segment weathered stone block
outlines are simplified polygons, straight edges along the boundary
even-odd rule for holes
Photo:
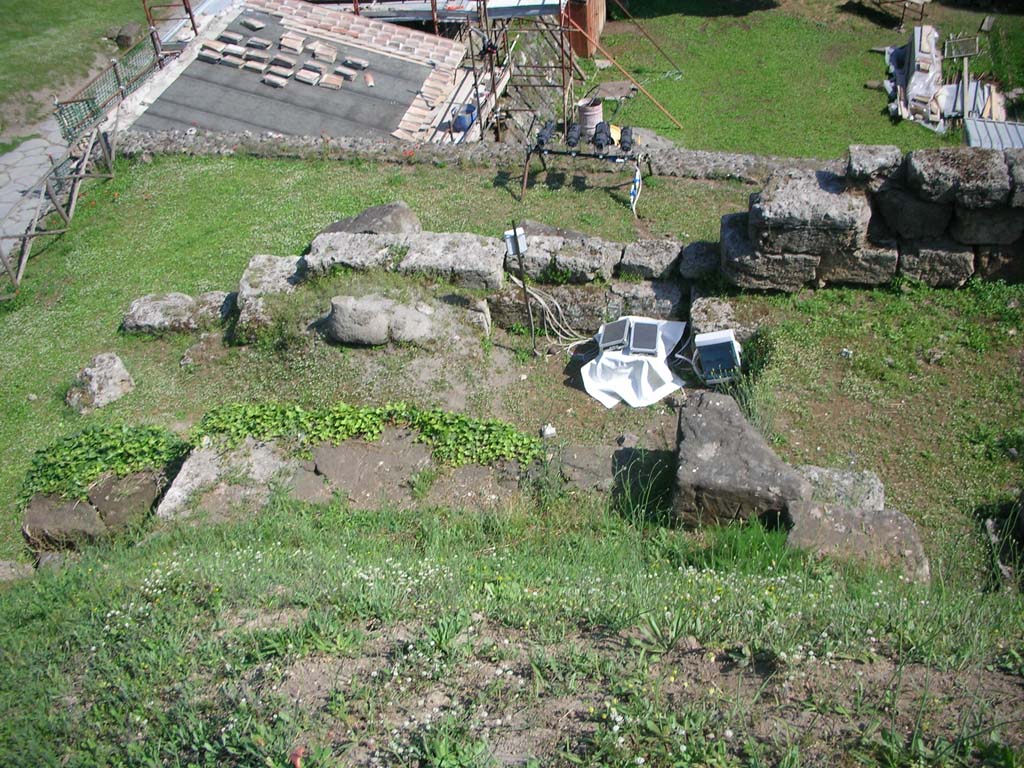
[[[24,513],[22,530],[27,543],[34,550],[74,548],[93,541],[101,537],[106,533],[106,529],[96,509],[86,501],[62,499],[56,496],[37,494],[30,502]]]
[[[851,182],[864,183],[883,177],[887,178],[895,175],[900,170],[903,158],[903,152],[899,147],[888,145],[850,145],[849,150],[849,156],[847,168],[847,177]]]
[[[304,258],[305,268],[309,275],[319,276],[329,274],[336,266],[356,270],[383,269],[391,268],[395,262],[407,252],[404,236],[395,234],[355,234],[342,231],[321,233],[313,240],[310,251]]]
[[[765,254],[755,251],[747,235],[747,214],[740,213],[723,216],[721,226],[721,271],[729,281],[740,287],[764,290],[795,291],[815,279],[820,256],[804,254]]]
[[[122,321],[124,331],[136,333],[157,333],[189,332],[196,329],[196,301],[190,296],[182,293],[173,292],[161,294],[149,294],[134,300],[130,306]]]
[[[1006,161],[1001,151],[992,149],[961,147],[917,150],[909,153],[907,163],[907,180],[909,187],[927,201],[942,203],[955,202],[964,207],[975,208],[993,207],[1007,202],[1010,191],[1010,179]]]
[[[852,254],[839,253],[822,256],[817,269],[817,279],[829,283],[857,284],[866,285],[879,285],[889,282],[896,274],[899,258],[897,248],[891,248],[866,246],[857,250]]]
[[[548,283],[568,283],[579,284],[591,282],[597,279],[607,281],[611,279],[615,268],[621,260],[624,246],[618,243],[611,243],[598,238],[582,239],[543,235],[529,238],[527,251],[523,258],[525,274],[538,281]],[[511,274],[518,274],[518,259],[509,259],[506,268]]]
[[[679,276],[686,280],[699,280],[714,274],[719,271],[721,259],[721,252],[718,243],[703,241],[697,241],[686,246],[680,255],[678,270]]]
[[[974,272],[974,254],[971,248],[949,240],[935,240],[931,241],[901,241],[899,250],[900,256],[899,273],[913,279],[920,280],[933,287],[958,287],[964,284]]]
[[[793,505],[794,522],[787,537],[787,545],[837,559],[866,561],[881,567],[898,569],[910,580],[927,583],[930,578],[930,566],[916,527],[906,515],[894,510],[866,510],[810,503]]]
[[[976,264],[976,271],[982,278],[990,280],[1003,280],[1009,283],[1019,283],[1024,282],[1024,237],[1011,245],[997,246],[981,246],[977,247]]]
[[[675,487],[674,514],[684,525],[721,524],[757,519],[786,523],[790,520],[790,508],[811,498],[812,488],[802,476],[778,457],[760,434],[746,420],[735,401],[727,395],[710,392],[702,392],[689,398],[680,410],[678,438],[678,465]]]
[[[1024,149],[1008,149],[1003,153],[1007,163],[1011,179],[1012,190],[1009,200],[1009,204],[1014,207],[1019,208],[1024,207]]]
[[[836,469],[806,465],[794,467],[812,486],[812,501],[819,504],[842,506],[851,509],[878,512],[885,508],[885,488],[875,472]]]
[[[73,386],[69,390],[66,396],[66,403],[80,413],[87,414],[95,409],[104,407],[119,399],[133,390],[134,381],[119,357],[113,353],[101,353],[93,358],[88,366],[80,371]]]
[[[266,312],[263,297],[269,295],[293,292],[302,279],[299,257],[281,257],[269,255],[255,255],[250,260],[240,280],[237,298],[239,313],[237,329],[244,333],[269,323],[270,319]]]
[[[679,262],[682,246],[679,242],[670,240],[638,240],[625,246],[617,271],[620,276],[634,275],[647,279],[668,279],[673,275]]]
[[[151,473],[140,472],[122,477],[109,475],[98,482],[89,489],[88,498],[91,505],[95,508],[108,531],[122,530],[144,519],[148,515],[160,493],[162,487],[158,478]]]
[[[953,204],[929,202],[902,188],[889,188],[876,193],[873,198],[877,209],[888,226],[900,237],[907,239],[934,239],[942,236],[951,220],[953,212]]]
[[[393,301],[377,295],[359,297],[343,296],[334,297],[331,301],[331,311],[324,323],[324,331],[328,338],[339,343],[372,346],[385,345],[389,340],[389,313],[394,305]]]
[[[422,233],[404,236],[408,251],[397,266],[399,272],[405,274],[426,274],[435,276],[465,287],[491,290],[500,288],[503,281],[504,245],[497,240],[467,233]]]
[[[729,329],[733,330],[738,341],[743,342],[752,337],[761,325],[758,321],[740,323],[736,316],[735,307],[727,298],[711,294],[696,284],[690,291],[690,332],[697,334]]]
[[[871,215],[868,199],[862,191],[848,189],[844,179],[828,172],[789,171],[773,173],[761,194],[755,196],[750,207],[748,223],[750,241],[755,250],[762,253],[786,253],[819,255],[844,250],[852,251],[865,232]]]
[[[965,208],[958,205],[955,210],[953,221],[950,227],[950,235],[960,243],[973,244],[1006,245],[1014,242],[1024,235],[1024,208],[1003,207],[980,209]]]

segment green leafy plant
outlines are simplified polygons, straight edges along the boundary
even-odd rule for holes
[[[556,285],[563,285],[569,282],[572,276],[572,272],[568,267],[560,267],[553,255],[549,262],[540,273],[538,276],[538,282]]]
[[[188,444],[166,429],[153,426],[132,427],[126,426],[90,426],[77,434],[64,438],[37,452],[33,459],[22,488],[21,499],[24,504],[36,493],[54,494],[69,498],[84,498],[90,485],[104,474],[111,473],[120,476],[147,470],[162,470],[179,460],[188,452]]]
[[[423,732],[420,736],[414,750],[424,768],[483,768],[494,764],[490,754],[490,749],[485,741],[471,738],[464,724],[450,717],[437,727]]]

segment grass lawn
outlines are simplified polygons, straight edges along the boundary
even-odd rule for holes
[[[550,491],[543,482],[519,502],[498,511],[388,508],[356,513],[340,503],[302,506],[276,494],[263,512],[212,523],[151,525],[83,552],[78,562],[0,591],[0,755],[7,764],[84,766],[295,766],[389,765],[480,768],[502,762],[530,766],[687,766],[1020,765],[1024,757],[1024,613],[1021,596],[997,588],[978,517],[1007,510],[1022,471],[1007,449],[1022,448],[1024,286],[973,284],[958,292],[899,285],[873,291],[832,289],[775,297],[747,293],[735,297],[741,316],[766,320],[759,342],[747,346],[753,373],[736,391],[788,461],[872,469],[884,478],[888,501],[919,523],[935,576],[928,587],[865,568],[813,561],[785,547],[783,535],[756,527],[690,532],[652,521],[645,507]],[[0,305],[0,446],[0,559],[23,557],[15,497],[33,451],[91,424],[152,423],[183,430],[221,402],[277,400],[315,407],[340,400],[376,405],[418,393],[407,374],[425,363],[413,347],[378,352],[340,349],[297,331],[322,310],[328,293],[376,290],[370,276],[336,276],[288,296],[294,323],[191,371],[177,362],[196,337],[137,338],[116,330],[129,301],[149,291],[231,289],[252,253],[300,254],[323,224],[373,204],[403,197],[430,229],[498,234],[511,218],[532,218],[622,240],[642,234],[714,239],[719,215],[746,207],[747,186],[661,179],[645,193],[636,223],[616,175],[585,176],[572,184],[541,174],[521,205],[517,180],[491,170],[182,157],[119,167],[118,179],[87,188],[71,233],[36,253],[22,297]],[[512,386],[492,386],[473,365],[436,376],[424,391],[442,401],[455,378],[469,389],[465,412],[498,416],[529,432],[552,420],[562,440],[611,438],[638,428],[650,414],[620,408],[609,412],[564,382],[563,359],[518,355],[524,339],[499,333],[489,354],[513,360]],[[138,383],[130,396],[82,418],[62,403],[70,378],[95,352],[119,353]]]
[[[833,2],[783,0],[763,10],[721,11],[722,3],[687,0],[683,2],[655,2],[637,11],[645,28],[682,69],[681,75],[672,74],[673,66],[627,21],[615,21],[606,30],[602,44],[684,125],[680,131],[642,94],[629,101],[614,118],[617,123],[648,126],[690,148],[826,158],[840,156],[851,143],[896,144],[906,150],[960,141],[958,136],[944,138],[911,123],[891,124],[885,112],[885,94],[864,88],[864,82],[885,79],[884,59],[870,48],[905,43],[909,33],[895,33],[893,22],[856,12],[863,7],[852,1],[841,6]],[[1024,16],[1001,15],[992,37],[983,41],[985,54],[971,65],[974,75],[995,74],[1009,90],[1022,82],[1020,49],[1024,42]],[[964,11],[932,3],[927,21],[938,26],[941,34],[976,32],[985,13]],[[601,79],[622,79],[618,71],[611,67],[601,73]]]
[[[65,2],[61,0],[0,0],[0,14],[5,21],[0,36],[0,61],[5,62],[0,72],[0,132],[12,124],[22,124],[41,117],[51,105],[51,95],[73,80],[87,75],[101,54],[109,57],[115,52],[112,44],[102,38],[107,29],[134,20],[145,23],[145,16],[139,0],[84,0],[80,2]]]

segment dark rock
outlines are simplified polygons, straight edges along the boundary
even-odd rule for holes
[[[721,252],[718,242],[697,241],[686,246],[680,255],[678,270],[679,276],[686,280],[699,280],[714,274],[719,271],[721,259]]]
[[[724,276],[731,282],[739,287],[764,290],[795,291],[815,279],[819,256],[803,254],[763,254],[754,250],[748,236],[748,214],[738,213],[723,216],[721,222],[721,269]]]
[[[585,233],[575,230],[558,227],[527,219],[520,222],[520,226],[524,231],[528,238],[539,237],[556,237],[566,239],[586,240],[589,236]]]
[[[979,245],[1008,245],[1018,240],[1024,233],[1024,208],[1012,208],[1004,207],[980,209],[964,208],[958,205],[950,229],[951,236],[960,243]]]
[[[820,556],[827,556],[842,560],[866,561],[881,567],[898,569],[910,580],[927,583],[930,578],[929,563],[916,527],[908,517],[894,510],[875,510],[857,509],[812,503],[796,504],[792,513],[794,521],[787,537],[787,546],[809,551]]]
[[[95,541],[105,535],[106,529],[96,509],[86,501],[63,499],[57,496],[37,494],[30,502],[24,513],[22,532],[29,546],[34,550],[73,548]]]
[[[778,457],[757,430],[749,424],[734,400],[726,394],[702,392],[687,400],[679,412],[678,463],[675,486],[674,515],[684,525],[722,524],[758,518],[771,524],[790,522],[792,506],[811,499],[812,488],[802,476]]]
[[[646,279],[668,279],[673,276],[679,262],[682,246],[679,242],[668,240],[638,240],[625,246],[617,270],[619,276],[636,276]]]
[[[114,38],[116,44],[121,50],[129,49],[137,43],[141,41],[146,31],[145,27],[140,22],[132,21],[121,26]]]
[[[135,473],[122,477],[108,475],[96,483],[88,492],[88,500],[96,510],[108,531],[116,531],[125,529],[142,520],[150,513],[162,489],[162,485],[158,478],[150,473]]]
[[[903,156],[902,150],[898,146],[882,145],[850,145],[849,150],[849,156],[847,168],[847,177],[851,182],[864,183],[883,177],[888,178],[896,174],[901,167]]]
[[[1003,280],[1009,283],[1017,283],[1024,282],[1024,237],[1012,245],[1006,246],[978,246],[977,251],[976,266],[977,272],[982,278],[990,280]]]
[[[93,358],[89,365],[80,371],[74,384],[66,395],[66,403],[81,414],[87,414],[95,409],[104,407],[126,395],[134,389],[134,382],[118,355],[111,353],[101,353]]]
[[[907,190],[900,188],[891,188],[879,192],[873,197],[876,205],[884,220],[891,229],[901,237],[907,239],[934,239],[942,236],[952,217],[953,211],[953,204],[929,202],[921,199]]]
[[[915,150],[908,155],[907,181],[909,186],[927,201],[942,203],[956,203],[967,208],[983,208],[992,207],[1006,203],[1010,192],[1010,179],[1006,161],[1001,151],[992,149],[961,147]]]
[[[972,249],[949,240],[938,240],[934,241],[900,241],[900,274],[924,282],[933,287],[959,287],[969,279],[974,270],[974,254]]]
[[[355,216],[337,221],[324,228],[319,234],[344,232],[355,234],[413,234],[422,232],[422,226],[417,216],[404,201],[398,200],[393,202],[368,208]]]
[[[753,197],[749,213],[748,232],[752,248],[758,252],[774,254],[783,253],[820,255],[854,250],[867,228],[871,213],[868,200],[863,191],[849,190],[843,178],[826,172],[791,171],[773,174],[763,191]]]

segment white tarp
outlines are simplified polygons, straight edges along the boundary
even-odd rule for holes
[[[668,367],[667,358],[682,338],[687,323],[675,321],[659,321],[637,316],[625,316],[621,318],[633,321],[657,323],[659,327],[656,355],[631,354],[625,349],[605,350],[594,360],[583,366],[581,373],[585,390],[607,408],[611,408],[623,401],[632,407],[642,407],[654,404],[682,386],[684,382]]]

